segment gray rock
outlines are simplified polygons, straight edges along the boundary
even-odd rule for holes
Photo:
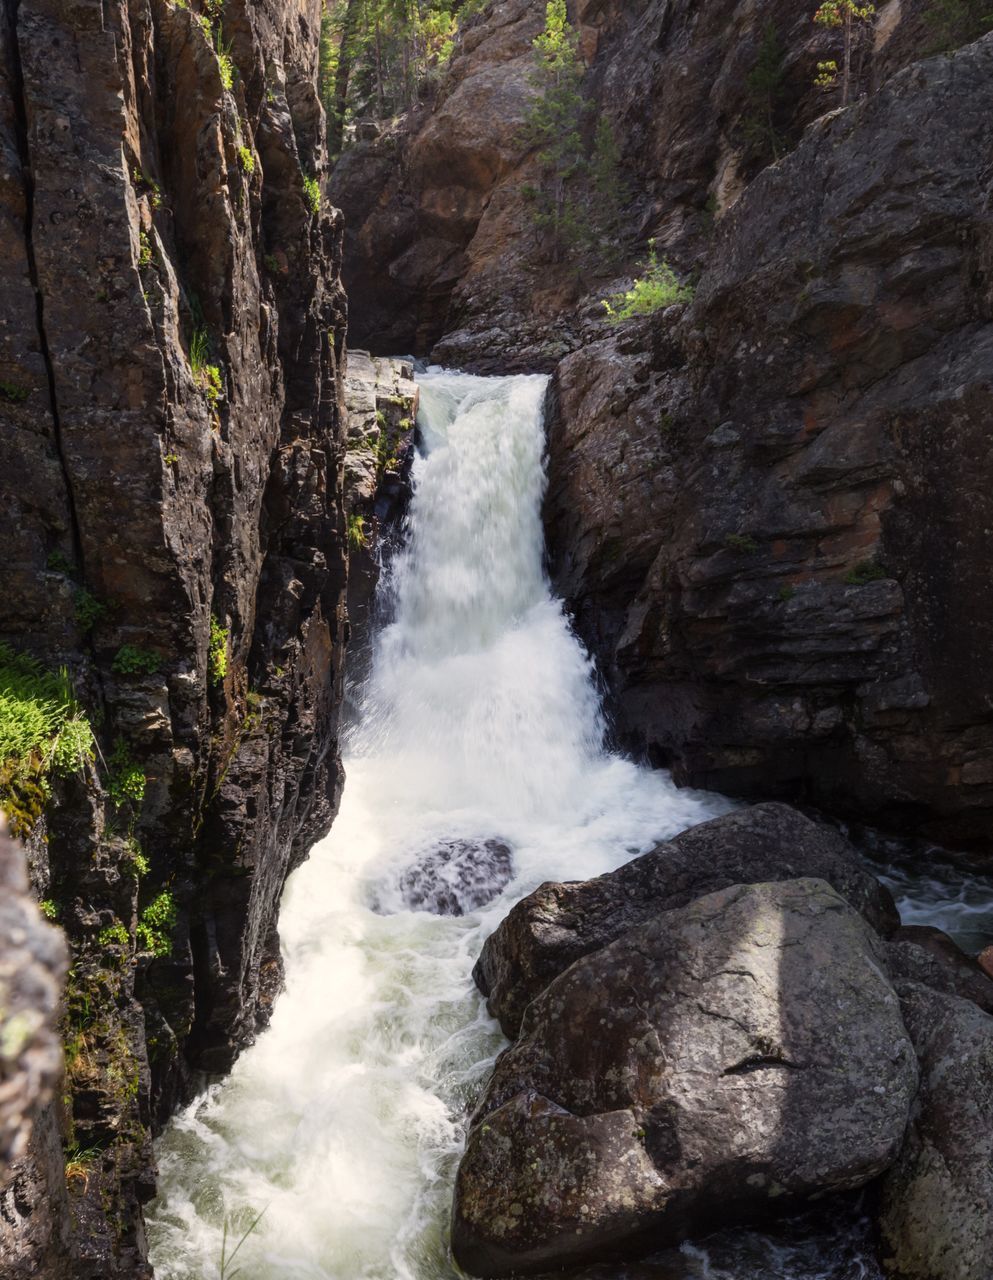
[[[828,881],[879,932],[888,933],[898,926],[899,918],[888,891],[863,869],[857,854],[836,830],[816,823],[788,806],[771,802],[728,814],[693,828],[616,871],[587,882],[546,884],[517,904],[485,944],[473,975],[508,1037],[515,1036],[528,1003],[575,960],[612,942],[632,927],[665,911],[731,885],[814,876]]]
[[[917,1068],[895,993],[882,968],[881,942],[860,916],[822,879],[727,888],[631,929],[613,944],[572,964],[527,1010],[519,1042],[502,1055],[472,1125],[457,1178],[452,1239],[456,1261],[471,1274],[488,1277],[532,1273],[644,1251],[732,1221],[787,1210],[812,1197],[861,1186],[885,1170],[899,1154],[917,1083]]]
[[[884,1266],[889,1274],[902,1280],[990,1280],[993,1251],[993,1020],[969,1002],[913,983],[899,984],[904,1018],[920,1062],[921,1088],[907,1140],[899,1159],[883,1181],[880,1214]]]

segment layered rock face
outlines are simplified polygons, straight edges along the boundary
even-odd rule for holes
[[[989,1258],[988,1176],[992,1154],[988,1081],[993,983],[938,930],[894,930],[894,907],[843,840],[781,805],[762,805],[715,819],[595,881],[544,885],[512,910],[487,943],[475,978],[515,1042],[500,1058],[470,1125],[455,1191],[452,1237],[455,1258],[473,1275],[543,1274],[651,1253],[661,1275],[685,1273],[685,1261],[659,1252],[668,1245],[739,1223],[757,1225],[878,1179],[885,1269],[900,1280],[979,1278]]]
[[[264,1018],[279,980],[275,911],[285,878],[333,817],[342,780],[336,742],[345,621],[346,545],[342,497],[344,442],[340,378],[344,327],[339,216],[319,203],[325,132],[315,84],[321,6],[230,2],[196,11],[180,4],[57,4],[23,0],[0,9],[0,237],[6,280],[0,303],[0,469],[6,484],[0,519],[6,560],[0,638],[53,668],[67,664],[101,748],[83,775],[60,780],[32,826],[33,879],[69,938],[74,961],[66,999],[67,1106],[57,1120],[65,1146],[88,1155],[71,1187],[71,1242],[36,1246],[24,1232],[4,1256],[11,1275],[136,1276],[146,1273],[139,1204],[154,1192],[149,1132],[187,1092],[192,1073],[224,1071]],[[60,1155],[48,1189],[41,1159],[22,1165],[10,1195],[56,1217],[66,1182]]]
[[[958,845],[988,839],[993,803],[993,723],[987,658],[993,643],[993,598],[986,568],[993,487],[986,431],[991,411],[990,156],[993,145],[993,37],[898,73],[876,95],[811,127],[795,151],[758,177],[722,223],[692,306],[647,320],[564,361],[557,372],[558,412],[553,428],[548,519],[559,585],[573,604],[580,632],[601,657],[626,737],[689,781],[739,793],[789,792]]]

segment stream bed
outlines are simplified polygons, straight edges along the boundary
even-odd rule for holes
[[[589,663],[543,573],[542,518],[545,378],[537,376],[487,378],[433,371],[421,375],[420,441],[407,539],[382,585],[391,603],[345,751],[347,784],[335,827],[288,882],[279,922],[287,979],[267,1030],[226,1077],[176,1116],[159,1142],[160,1191],[148,1214],[151,1255],[159,1280],[221,1280],[223,1253],[242,1280],[440,1280],[457,1276],[446,1247],[453,1175],[463,1145],[465,1117],[505,1041],[470,979],[481,944],[517,900],[548,879],[581,879],[607,872],[666,837],[731,807],[720,797],[676,789],[664,772],[645,770],[605,749],[603,721]],[[869,1280],[879,1275],[857,1202],[840,1219],[800,1219],[770,1234],[734,1231],[647,1264],[602,1274],[666,1280]],[[992,912],[966,878],[914,881],[892,868],[885,875],[915,922],[927,919],[970,941],[993,930]]]

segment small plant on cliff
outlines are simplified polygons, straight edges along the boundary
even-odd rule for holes
[[[253,152],[248,146],[240,145],[238,148],[238,154],[240,166],[244,172],[250,175],[254,174],[255,170],[255,158]]]
[[[347,528],[348,546],[354,551],[358,551],[367,547],[369,541],[364,519],[359,513],[354,513],[348,517]]]
[[[876,12],[874,4],[859,4],[852,0],[824,0],[812,18],[815,23],[831,30],[840,30],[842,34],[842,65],[839,69],[836,61],[818,62],[818,75],[815,82],[819,87],[829,88],[841,84],[841,106],[847,106],[859,85]],[[853,69],[853,61],[857,52],[857,62]]]
[[[148,904],[140,914],[136,930],[136,942],[143,951],[150,952],[158,957],[166,957],[171,954],[172,946],[171,935],[177,920],[177,910],[173,895],[167,890],[163,890]]]
[[[129,644],[124,644],[118,650],[112,664],[112,670],[118,674],[152,674],[158,671],[161,665],[161,659],[157,654]]]
[[[108,792],[113,803],[118,809],[127,803],[139,807],[144,799],[146,787],[146,777],[140,766],[135,760],[123,738],[118,738],[108,761]]]
[[[649,258],[643,276],[635,279],[631,289],[603,300],[603,305],[610,323],[618,323],[636,316],[650,315],[670,305],[691,301],[694,291],[689,284],[681,284],[673,270],[666,261],[658,259],[653,239],[649,244]]]
[[[67,774],[80,770],[92,756],[94,741],[91,725],[76,701],[75,693],[65,668],[55,675],[30,656],[17,653],[5,645],[0,645],[0,803],[19,834],[28,833],[48,794],[48,777],[53,773]]]
[[[729,550],[742,553],[750,554],[755,553],[758,549],[758,544],[755,539],[748,535],[743,535],[734,533],[727,536],[725,540],[725,544]]]
[[[844,580],[847,585],[860,586],[866,585],[874,581],[885,579],[888,575],[886,570],[877,562],[873,560],[867,560],[861,562],[846,574]]]
[[[127,928],[120,921],[116,921],[111,925],[104,927],[98,935],[98,941],[101,946],[118,946],[129,949],[131,941]]]
[[[84,632],[90,631],[106,614],[106,606],[85,589],[80,589],[74,595],[74,609],[76,621]]]
[[[81,1148],[78,1144],[74,1143],[65,1149],[65,1161],[64,1170],[66,1183],[69,1188],[76,1182],[82,1183],[84,1191],[88,1188],[89,1178],[100,1159],[101,1153],[98,1147]]]
[[[217,618],[212,614],[210,618],[210,628],[208,654],[208,678],[211,685],[221,685],[227,675],[228,667],[229,630],[221,626]]]
[[[201,326],[194,330],[190,343],[190,366],[195,382],[204,395],[210,407],[215,410],[223,398],[223,382],[220,367],[216,364],[210,362],[210,340],[206,328]]]
[[[44,899],[39,904],[39,909],[46,919],[52,922],[56,921],[58,917],[60,908],[58,903],[51,899]]]
[[[933,31],[934,37],[926,52],[940,52],[949,51],[979,38],[993,29],[993,8],[988,0],[933,0],[923,16]]]
[[[0,380],[0,397],[12,403],[22,403],[28,398],[29,390],[15,383],[8,380]]]
[[[139,253],[138,264],[141,269],[150,266],[153,261],[153,253],[152,246],[147,233],[143,230],[139,232]]]
[[[785,71],[786,48],[780,38],[775,24],[770,20],[765,25],[762,41],[753,67],[746,77],[749,105],[742,121],[744,136],[754,151],[762,158],[779,159],[782,142],[775,121],[777,103],[781,97]]]
[[[302,179],[305,198],[312,213],[315,215],[319,213],[321,205],[321,193],[319,184],[317,178],[313,176],[305,174]]]

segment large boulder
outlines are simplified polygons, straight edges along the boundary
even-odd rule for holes
[[[917,1068],[894,991],[882,968],[882,943],[865,921],[824,879],[729,887],[638,925],[610,945],[577,961],[529,1005],[518,1042],[502,1055],[473,1122],[456,1183],[452,1243],[457,1262],[472,1274],[486,1277],[539,1272],[652,1248],[734,1221],[790,1209],[809,1198],[860,1186],[887,1169],[900,1151],[917,1083]]]
[[[769,803],[730,813],[693,828],[607,875],[585,882],[547,883],[517,905],[485,944],[473,975],[507,1036],[515,1037],[528,1003],[575,960],[601,948],[663,910],[683,906],[701,896],[734,885],[808,877],[823,878],[880,933],[890,933],[900,922],[889,892],[864,870],[856,853],[835,829],[816,823],[787,805]]]
[[[993,1020],[970,1002],[914,983],[899,984],[905,1021],[921,1063],[921,1087],[910,1133],[899,1160],[883,1182],[880,1223],[885,1269],[900,1280],[990,1280],[993,1256]]]

